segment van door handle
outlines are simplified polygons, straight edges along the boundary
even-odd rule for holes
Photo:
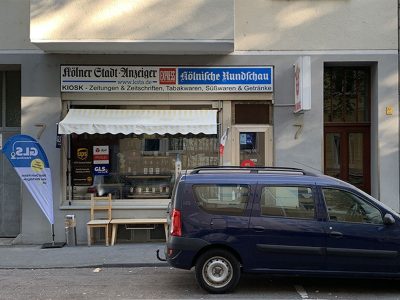
[[[263,232],[265,229],[265,227],[261,226],[254,226],[253,229],[254,231],[259,232]]]
[[[343,233],[337,231],[333,231],[328,234],[332,237],[338,238],[342,238],[343,237]]]

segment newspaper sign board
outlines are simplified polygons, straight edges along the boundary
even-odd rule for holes
[[[188,92],[201,93],[205,92],[240,93],[264,93],[273,91],[273,66],[265,66],[227,67],[178,67],[144,66],[99,66],[77,65],[63,65],[61,68],[61,92],[98,93],[106,92],[131,93],[149,93]]]

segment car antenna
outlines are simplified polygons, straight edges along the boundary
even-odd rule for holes
[[[319,173],[321,173],[321,170],[318,169],[310,166],[306,164],[298,162],[299,161],[292,161],[294,162],[301,165],[314,170],[318,172]]]

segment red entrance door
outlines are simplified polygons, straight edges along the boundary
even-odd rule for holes
[[[325,142],[324,170],[327,175],[335,177],[350,183],[358,187],[368,193],[370,193],[370,129],[369,125],[364,126],[360,125],[352,125],[337,126],[325,126],[324,130]]]

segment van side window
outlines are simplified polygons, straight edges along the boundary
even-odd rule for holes
[[[362,223],[379,224],[383,224],[383,219],[381,214],[379,210],[359,197],[349,192],[341,190],[324,188],[323,193],[328,212],[329,217],[330,221]]]
[[[265,216],[276,216],[294,218],[313,219],[315,215],[315,207],[313,193],[311,187],[285,186],[268,186],[262,188],[260,203],[261,207],[261,214]]]
[[[193,186],[193,188],[196,200],[200,208],[206,212],[211,214],[230,215],[243,215],[245,211],[248,202],[249,196],[249,187],[242,185],[227,185],[209,184],[204,185],[197,185]]]

